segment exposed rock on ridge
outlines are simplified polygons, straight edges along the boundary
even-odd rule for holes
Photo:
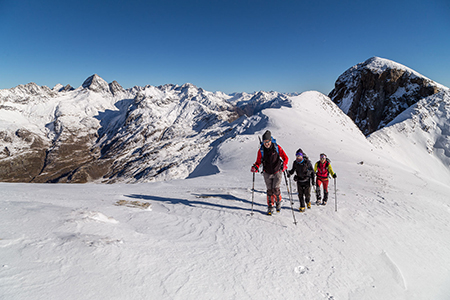
[[[365,135],[367,135],[385,126],[403,111],[415,103],[424,98],[434,94],[445,88],[441,85],[402,65],[389,60],[376,57],[373,57],[364,62],[352,67],[342,74],[337,80],[335,84],[335,88],[330,92],[329,97],[352,119]]]

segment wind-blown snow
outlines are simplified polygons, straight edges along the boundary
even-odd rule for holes
[[[432,179],[426,169],[429,153],[424,149],[414,152],[415,165],[400,153],[402,146],[391,142],[403,134],[396,129],[410,118],[384,129],[392,139],[368,141],[354,124],[328,97],[316,92],[307,92],[290,99],[292,106],[266,110],[246,120],[241,126],[242,133],[221,143],[211,161],[220,171],[214,175],[155,183],[101,185],[97,184],[75,185],[1,184],[0,233],[0,298],[5,299],[369,299],[447,299],[450,292],[450,211],[448,173],[442,167],[436,170],[442,181]],[[254,163],[258,149],[258,138],[268,128],[291,159],[300,146],[315,163],[321,151],[327,153],[338,176],[336,185],[330,184],[330,200],[327,206],[314,206],[305,213],[298,213],[298,200],[294,194],[295,216],[299,225],[294,225],[286,186],[283,181],[282,190],[284,200],[281,213],[266,217],[265,188],[261,174],[256,174],[254,200],[252,205],[252,175],[249,167]],[[449,106],[441,101],[437,110],[435,132],[450,128],[442,119]],[[423,135],[410,134],[410,143],[423,144]]]

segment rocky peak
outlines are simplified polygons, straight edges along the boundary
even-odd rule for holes
[[[344,72],[337,80],[335,84],[335,88],[330,92],[329,97],[352,119],[365,135],[367,135],[385,126],[407,108],[422,99],[438,92],[444,87],[409,68],[393,61],[377,57],[372,57],[364,62],[356,65]]]
[[[109,84],[109,87],[110,91],[113,95],[117,95],[118,93],[125,92],[125,90],[118,82],[114,80],[113,82]]]
[[[71,91],[75,89],[70,85],[68,83],[67,85],[63,87],[60,91],[65,92]]]
[[[108,83],[99,76],[95,74],[86,79],[82,85],[83,88],[86,88],[91,90],[95,92],[110,92],[110,89]]]

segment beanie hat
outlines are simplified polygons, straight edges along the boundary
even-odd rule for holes
[[[300,148],[296,151],[296,156],[304,156],[303,150]]]
[[[267,140],[271,140],[271,133],[268,129],[263,135],[262,137],[263,141]]]

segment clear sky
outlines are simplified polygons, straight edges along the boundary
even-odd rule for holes
[[[338,76],[352,66],[374,56],[390,59],[405,65],[450,88],[450,0],[438,0],[317,1],[216,0],[199,0],[193,1],[171,0],[153,1],[149,0],[107,1],[85,0],[72,1],[50,0],[0,0],[0,90],[31,82],[52,87],[59,83],[79,87],[86,78],[96,73],[108,82],[117,81],[125,88],[149,85],[156,86],[169,83],[181,85],[188,82],[209,91],[222,91],[226,93],[263,91],[294,92],[314,90],[327,94],[331,91]]]

